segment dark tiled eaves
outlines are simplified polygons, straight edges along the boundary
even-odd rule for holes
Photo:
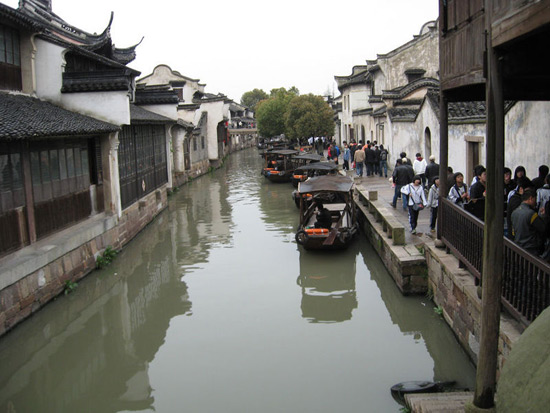
[[[173,90],[167,89],[152,89],[154,90],[146,89],[137,89],[135,95],[135,100],[137,104],[179,104],[179,98],[177,92]]]
[[[374,110],[372,115],[376,117],[383,116],[385,116],[387,111],[387,107],[385,105],[379,108]]]
[[[177,121],[150,111],[133,104],[130,104],[130,108],[131,124],[165,124],[176,123]]]
[[[419,108],[389,108],[388,111],[388,115],[390,119],[394,122],[414,122],[419,112]]]
[[[181,126],[186,129],[191,129],[191,130],[195,128],[195,125],[189,122],[187,122],[181,119],[178,119],[177,122],[178,125]]]
[[[373,108],[366,108],[364,109],[356,110],[352,112],[352,116],[368,115],[373,113]]]
[[[0,92],[0,140],[22,139],[54,137],[85,136],[115,132],[121,130],[118,126],[77,113],[66,110],[52,104],[27,95]]]
[[[414,81],[404,86],[390,90],[384,90],[382,95],[383,99],[402,99],[406,96],[415,91],[422,88],[429,88],[439,87],[439,80],[432,78],[422,78]]]
[[[20,28],[23,28],[31,31],[38,32],[42,31],[44,28],[44,26],[35,20],[21,12],[6,5],[0,3],[0,17],[3,21],[8,22]]]
[[[90,92],[103,91],[130,91],[132,87],[132,76],[121,70],[116,71],[78,72],[63,73],[63,83],[61,91],[63,93]]]
[[[486,109],[485,101],[469,101],[467,102],[449,102],[448,107],[449,123],[459,124],[468,123],[485,123]],[[440,98],[438,89],[430,89],[426,96],[427,99],[439,120],[440,116],[439,99]],[[504,106],[504,110],[506,114],[515,105],[516,101],[505,101]]]

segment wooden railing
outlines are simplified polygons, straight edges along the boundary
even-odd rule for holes
[[[522,249],[504,237],[503,241],[504,255],[504,262],[502,278],[502,304],[511,315],[525,326],[529,325],[542,311],[550,305],[550,265]],[[446,246],[473,275],[477,281],[481,280],[483,243],[483,223],[472,215],[445,199],[440,199],[439,204],[441,211],[441,239]]]

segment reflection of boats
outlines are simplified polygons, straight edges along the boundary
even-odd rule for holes
[[[296,188],[299,182],[302,182],[311,177],[324,175],[329,174],[338,174],[338,165],[333,162],[329,162],[325,161],[321,162],[316,160],[315,162],[311,162],[304,165],[297,165],[294,171],[292,178],[292,183]],[[295,157],[296,160],[299,157]]]
[[[351,177],[336,175],[325,175],[311,178],[299,184],[298,191],[300,202],[300,223],[295,238],[297,243],[301,245],[306,249],[341,249],[347,247],[357,232],[358,228],[357,217],[352,195],[353,181]],[[316,217],[316,202],[307,203],[307,194],[311,194],[313,201],[323,199],[324,207],[329,210],[332,220],[330,228],[315,228]]]
[[[291,178],[294,168],[294,164],[292,158],[292,156],[298,153],[298,151],[286,149],[281,150],[274,150],[265,152],[265,162],[262,174],[268,179],[273,182],[289,182]]]
[[[352,318],[352,312],[358,305],[355,288],[355,269],[357,252],[353,247],[344,252],[345,256],[338,260],[329,255],[302,251],[300,253],[300,274],[296,282],[301,288],[302,292],[301,309],[303,318],[315,323],[343,322]]]

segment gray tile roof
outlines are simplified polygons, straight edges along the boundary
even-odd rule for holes
[[[176,123],[176,121],[169,118],[150,111],[133,104],[130,104],[131,124],[137,123],[146,124],[157,124]]]
[[[114,132],[120,130],[118,126],[58,107],[51,103],[26,95],[0,92],[0,140],[25,139],[33,138],[60,137],[97,134]]]

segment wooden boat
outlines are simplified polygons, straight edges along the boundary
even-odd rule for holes
[[[298,187],[299,183],[316,176],[329,175],[334,175],[338,174],[338,165],[333,162],[324,161],[322,162],[317,162],[311,163],[301,166],[296,167],[293,173],[292,179],[292,183],[294,187]]]
[[[316,176],[333,175],[339,174],[338,165],[333,162],[315,162],[296,168],[293,174],[292,181],[293,185],[297,187],[299,183]],[[300,196],[297,190],[293,190],[292,196],[297,208],[300,208]],[[304,194],[303,196],[309,204],[312,199],[312,194]]]
[[[315,176],[312,174],[308,175],[302,168],[307,166],[321,163],[325,164],[325,168],[328,162],[321,162],[327,160],[321,155],[310,153],[307,153],[294,156],[293,159],[295,166],[295,170],[291,181],[294,187],[297,187],[299,182],[305,181],[308,177]]]
[[[294,164],[291,157],[299,152],[295,150],[284,149],[282,150],[273,150],[265,153],[265,162],[262,174],[268,179],[273,182],[279,183],[284,182],[290,182],[294,168]]]
[[[297,243],[308,250],[321,249],[329,250],[346,248],[355,236],[359,228],[355,206],[353,202],[353,181],[350,177],[338,175],[326,175],[311,178],[303,182],[299,183],[298,190],[300,197],[300,223],[295,238]],[[332,220],[330,228],[315,228],[316,219],[316,201],[321,201],[330,212]],[[314,202],[308,203],[306,197],[307,193],[312,196]]]

